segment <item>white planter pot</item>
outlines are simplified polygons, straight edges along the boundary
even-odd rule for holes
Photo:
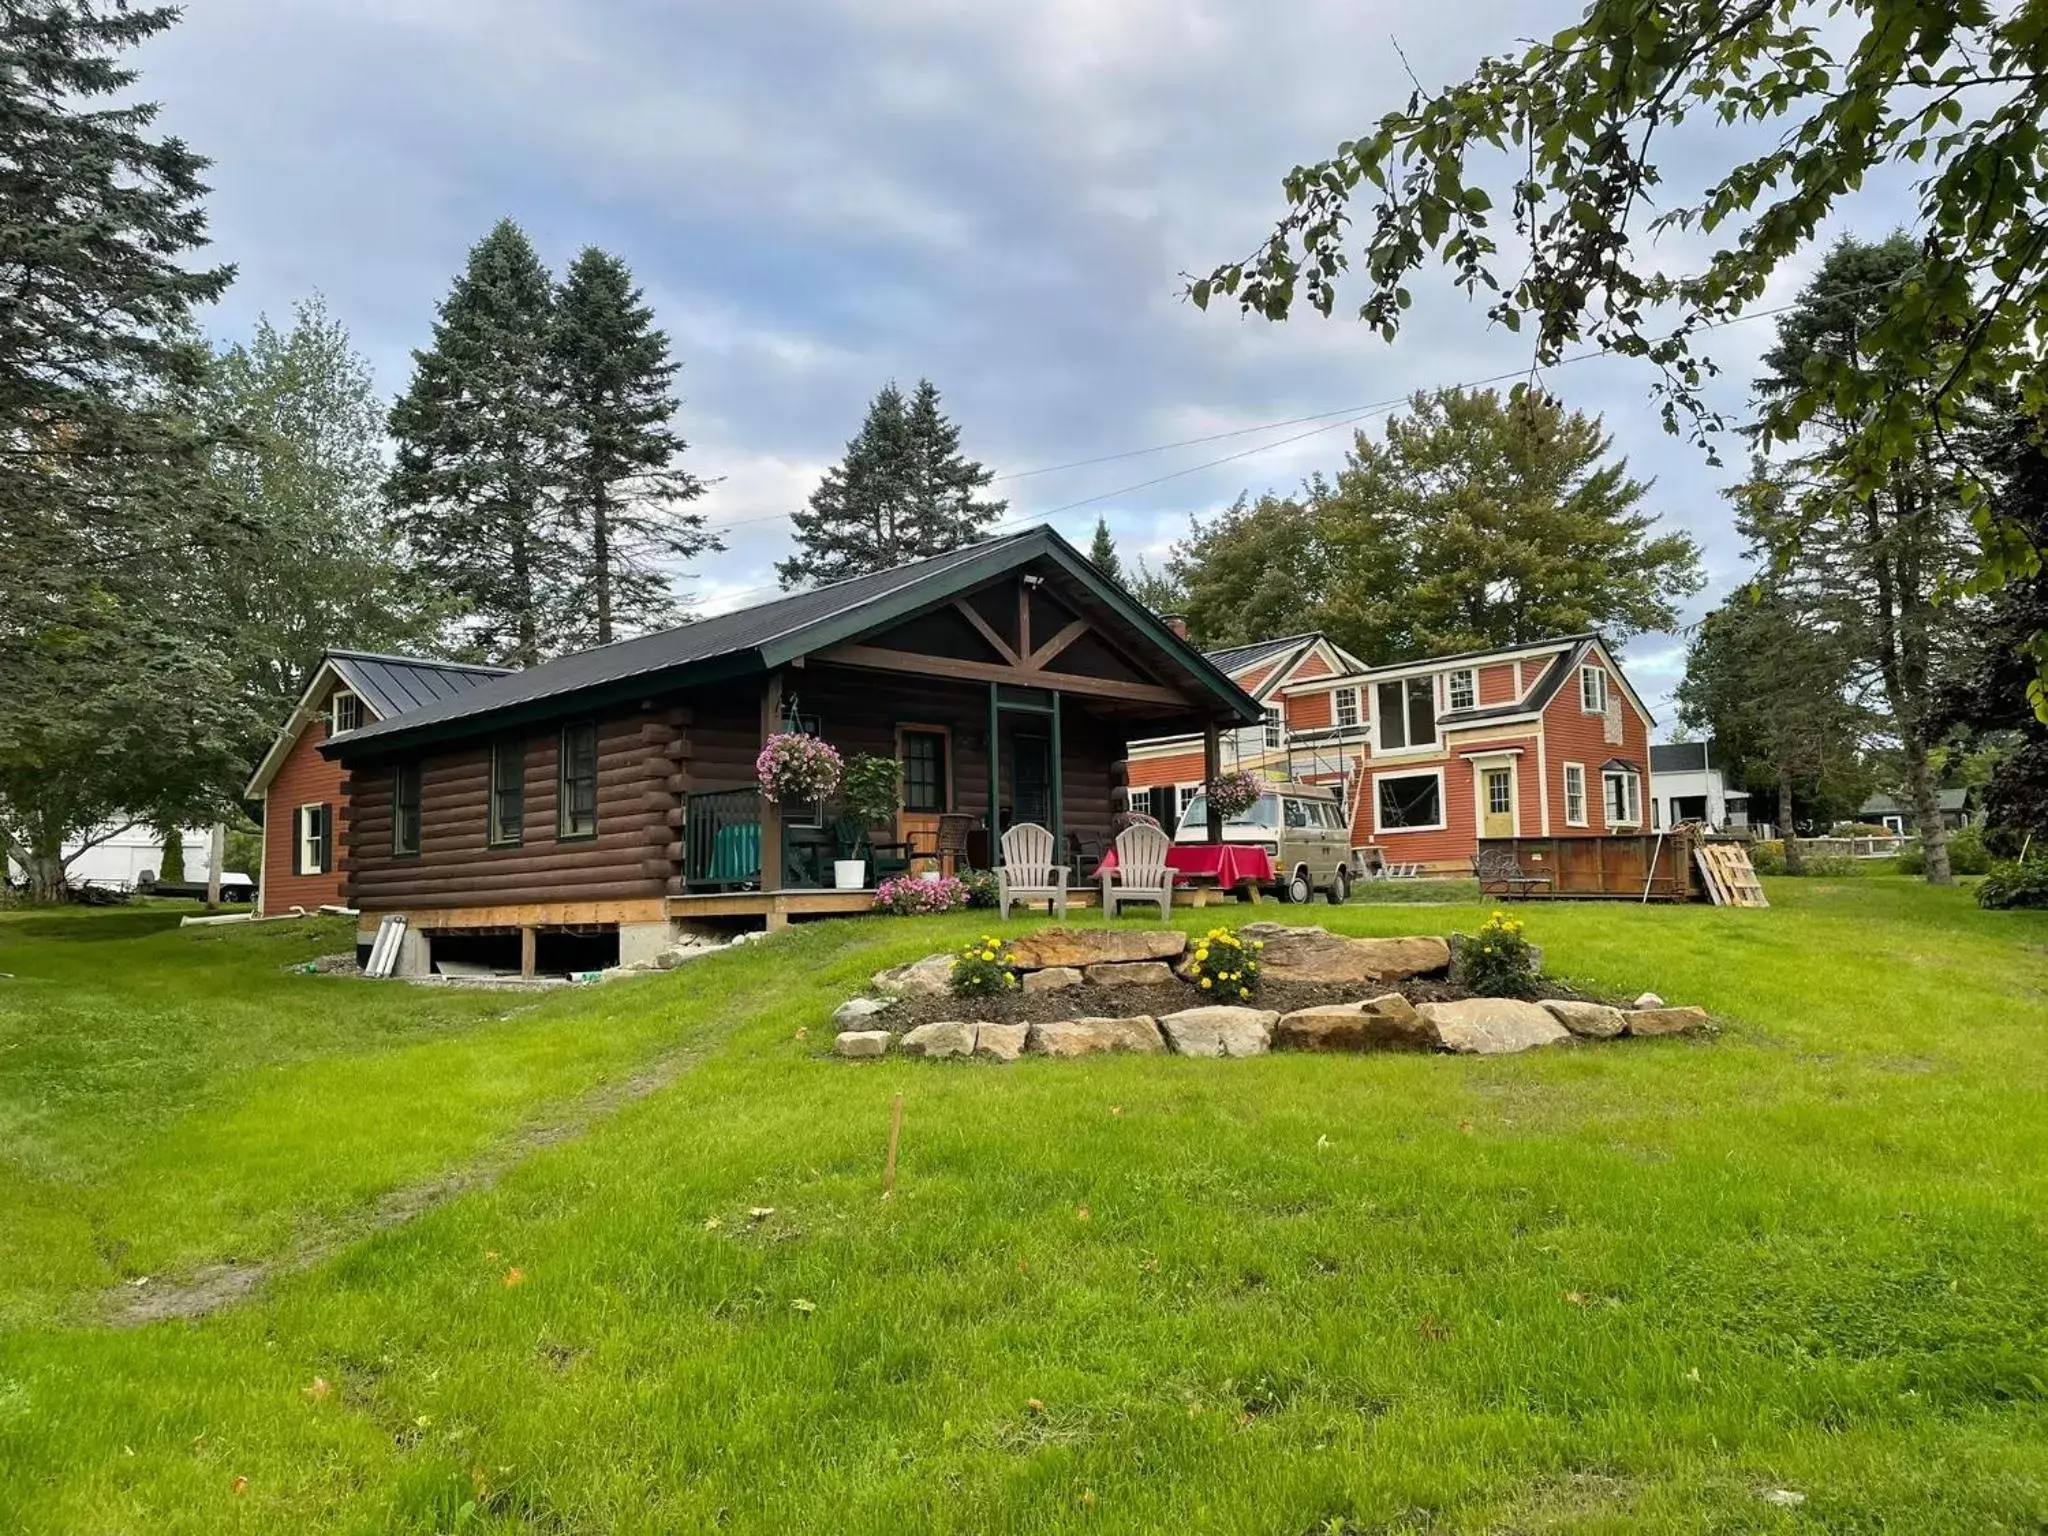
[[[842,890],[859,890],[865,887],[866,861],[859,859],[834,861],[835,888]]]

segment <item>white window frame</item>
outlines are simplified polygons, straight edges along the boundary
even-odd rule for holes
[[[1404,737],[1408,734],[1410,723],[1409,687],[1416,682],[1428,683],[1431,706],[1431,740],[1418,744],[1412,742],[1399,747],[1388,746],[1383,739],[1387,715],[1380,707],[1377,694],[1378,682],[1374,686],[1373,719],[1373,752],[1375,757],[1398,759],[1405,756],[1426,756],[1444,752],[1443,732],[1437,722],[1440,715],[1440,694],[1435,677],[1411,676],[1384,680],[1385,684],[1397,684],[1401,690],[1400,720]]]
[[[1175,792],[1176,826],[1185,819],[1188,808],[1196,797],[1203,791],[1203,785],[1199,782],[1189,784],[1181,784],[1174,786]]]
[[[1620,827],[1640,828],[1642,824],[1641,774],[1628,770],[1603,770],[1603,820],[1609,828]],[[1613,803],[1609,793],[1609,785],[1618,782],[1623,786],[1622,798],[1625,815],[1618,817],[1612,814]]]
[[[1579,678],[1582,714],[1604,717],[1607,711],[1609,694],[1609,680],[1605,669],[1595,664],[1586,664],[1581,667]],[[1589,689],[1589,683],[1597,682],[1597,687]],[[1592,695],[1597,694],[1596,700]]]
[[[296,873],[303,875],[321,875],[329,872],[324,858],[314,858],[314,853],[319,847],[319,826],[325,807],[319,802],[298,806],[295,812],[295,835],[297,843]]]
[[[338,735],[362,728],[365,706],[360,696],[346,688],[338,688],[330,698],[328,717],[329,735]],[[355,724],[344,726],[341,722],[342,705],[345,700],[355,705]]]
[[[1584,763],[1566,761],[1563,766],[1564,817],[1567,827],[1589,827],[1586,774]],[[1577,815],[1572,814],[1575,792],[1577,803]],[[1576,793],[1573,787],[1576,778]]]
[[[1341,730],[1355,730],[1362,724],[1359,689],[1354,686],[1332,689],[1332,723],[1335,728]],[[1346,720],[1344,704],[1348,699],[1350,718]]]
[[[1466,667],[1453,670],[1447,674],[1447,702],[1451,712],[1476,708],[1478,701],[1477,668]],[[1464,681],[1465,701],[1460,703],[1460,679]]]
[[[1375,835],[1396,836],[1406,833],[1442,831],[1447,829],[1448,808],[1445,787],[1443,766],[1436,766],[1373,775],[1371,790]],[[1385,827],[1381,820],[1380,784],[1383,780],[1425,777],[1434,777],[1437,783],[1439,819],[1433,824],[1424,826]]]
[[[1262,739],[1267,750],[1279,750],[1286,745],[1287,729],[1284,703],[1266,705]]]

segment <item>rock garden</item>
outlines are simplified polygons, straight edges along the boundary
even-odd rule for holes
[[[1584,995],[1543,976],[1541,950],[1527,942],[1519,920],[1497,912],[1475,935],[1352,938],[1311,927],[1255,922],[1192,937],[1176,930],[1047,927],[1007,941],[988,934],[957,953],[937,954],[876,974],[870,991],[837,1009],[834,1051],[844,1058],[871,1058],[889,1054],[1012,1061],[1020,1055],[1075,1056],[1117,1050],[1236,1058],[1278,1050],[1345,1052],[1396,1050],[1490,1055],[1627,1037],[1697,1034],[1711,1027],[1703,1009],[1669,1006],[1647,993],[1626,1004]]]

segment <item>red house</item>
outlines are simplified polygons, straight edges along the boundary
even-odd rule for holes
[[[343,880],[338,861],[348,817],[340,764],[322,755],[320,748],[329,739],[448,700],[506,673],[503,668],[330,649],[312,675],[294,711],[252,776],[243,797],[262,803],[263,850],[256,915],[277,915],[343,901]]]
[[[1318,634],[1292,636],[1212,653],[1210,659],[1266,706],[1266,723],[1224,739],[1222,765],[1280,778],[1341,785],[1355,848],[1377,848],[1385,861],[1443,873],[1468,869],[1481,837],[1587,836],[1648,830],[1651,805],[1649,735],[1654,720],[1602,636],[1587,633],[1505,648],[1368,667]],[[1171,827],[1202,781],[1202,743],[1187,737],[1132,743],[1129,767],[1133,803]]]

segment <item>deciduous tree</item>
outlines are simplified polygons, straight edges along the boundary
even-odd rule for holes
[[[1311,630],[1320,624],[1329,557],[1314,502],[1315,486],[1304,499],[1262,495],[1255,502],[1244,495],[1222,513],[1194,521],[1188,539],[1176,544],[1167,564],[1167,578],[1182,593],[1192,639],[1206,648],[1217,648]]]

